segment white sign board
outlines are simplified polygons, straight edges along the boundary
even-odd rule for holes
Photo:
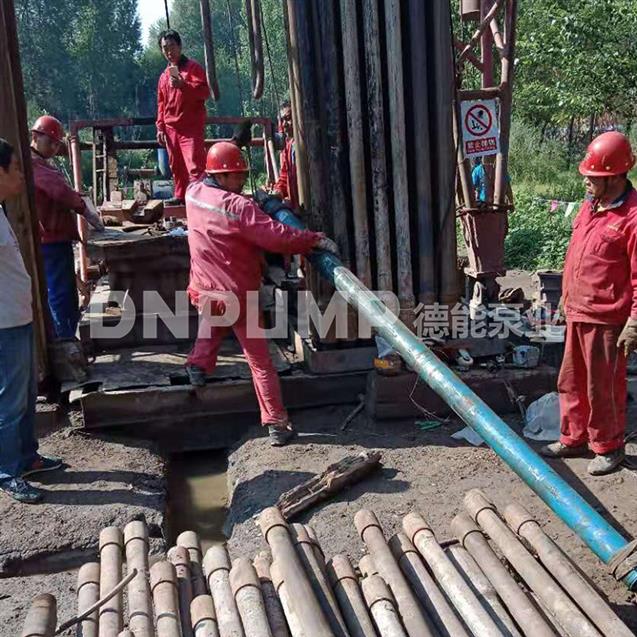
[[[466,101],[461,101],[461,116],[463,153],[466,158],[471,158],[497,154],[499,150],[499,134],[497,121],[496,100]]]

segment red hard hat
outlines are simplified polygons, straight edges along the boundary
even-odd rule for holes
[[[31,130],[32,132],[36,132],[47,135],[47,136],[55,141],[60,143],[63,141],[65,133],[62,124],[57,118],[49,115],[43,115],[36,120]]]
[[[589,145],[585,156],[579,167],[579,171],[583,176],[598,177],[603,177],[626,174],[635,164],[635,158],[629,141],[625,135],[616,131],[611,131],[602,134],[595,138]]]
[[[227,173],[248,172],[248,166],[244,156],[239,147],[232,143],[228,142],[217,142],[209,148],[207,155],[205,172],[209,174]]]

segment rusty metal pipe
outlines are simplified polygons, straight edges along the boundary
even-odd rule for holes
[[[569,558],[542,529],[540,525],[523,506],[515,503],[505,507],[504,516],[508,524],[514,532],[528,541],[545,567],[577,604],[580,608],[597,627],[603,635],[611,635],[615,637],[630,637],[632,632],[613,611],[608,605],[606,601],[582,575],[577,568]]]
[[[566,594],[523,545],[517,537],[499,517],[494,506],[479,489],[474,489],[465,494],[464,505],[466,510],[498,547],[507,560],[523,579],[529,588],[534,591],[545,607],[557,620],[572,637],[600,637],[600,634]]]
[[[403,520],[403,530],[425,560],[439,584],[462,618],[466,625],[475,637],[486,635],[490,637],[503,636],[501,632],[449,559],[438,543],[431,529],[425,520],[418,513],[410,513]]]
[[[380,523],[373,512],[364,509],[357,512],[354,518],[354,523],[361,539],[365,544],[372,557],[379,574],[390,588],[395,598],[398,610],[408,634],[412,637],[420,637],[433,636],[436,632],[430,619],[423,612],[419,605],[417,600],[388,545],[385,539]]]
[[[232,591],[242,622],[246,637],[273,637],[269,624],[258,576],[249,558],[239,558],[233,562],[229,577]]]
[[[98,601],[100,590],[100,566],[98,562],[85,563],[79,570],[77,581],[77,598],[78,616],[82,615],[89,608]],[[90,616],[80,622],[78,626],[78,637],[98,637],[98,610],[96,609]]]
[[[217,78],[215,57],[214,48],[214,43],[209,0],[200,0],[200,7],[204,47],[204,57],[208,84],[213,100],[218,101],[220,96],[219,86]]]
[[[290,533],[298,555],[321,607],[336,637],[347,637],[347,629],[335,597],[324,569],[321,569],[320,563],[317,559],[314,544],[303,524],[291,524]]]
[[[231,567],[230,561],[226,548],[220,545],[216,545],[207,550],[203,564],[209,588],[214,601],[214,605],[220,634],[224,637],[244,637],[244,632],[238,609],[231,589],[229,575]]]
[[[148,530],[146,524],[142,521],[131,521],[124,529],[124,541],[127,570],[137,569],[137,575],[128,585],[128,623],[130,630],[134,632],[135,637],[150,637],[154,636],[152,602],[149,581],[149,564],[148,559],[149,547]]]
[[[104,596],[119,584],[122,576],[122,563],[123,541],[122,533],[118,527],[106,527],[101,532],[99,538],[100,570],[100,597]],[[122,607],[122,594],[120,591],[99,609],[99,637],[117,637],[123,628]]]
[[[551,627],[530,599],[518,585],[510,573],[491,548],[482,531],[466,513],[461,513],[452,520],[451,529],[454,535],[475,560],[487,577],[519,626],[527,637],[555,637],[555,633]]]
[[[282,603],[287,616],[289,612],[298,620],[298,624],[303,633],[315,637],[335,637],[328,621],[315,595],[311,585],[293,545],[288,526],[277,507],[270,507],[263,510],[259,517],[258,523],[266,541],[270,547],[274,561],[271,571],[274,580],[272,569],[275,565],[288,593],[289,600],[289,606],[287,610],[283,598]],[[290,591],[294,591],[294,596],[289,595]]]
[[[398,533],[391,538],[389,542],[390,548],[401,569],[409,581],[416,596],[435,624],[442,637],[468,637],[468,634],[452,608],[425,566],[417,550],[404,533]]]
[[[55,597],[51,594],[45,593],[35,597],[32,601],[26,617],[20,637],[54,637],[57,621],[57,605]]]
[[[253,564],[259,578],[266,611],[273,637],[290,637],[289,631],[281,603],[279,599],[272,581],[270,570],[272,560],[269,551],[262,551],[254,559]]]
[[[362,580],[362,586],[363,594],[368,607],[372,615],[380,637],[408,637],[404,629],[390,589],[381,577],[377,575],[373,575]]]
[[[185,547],[189,552],[191,575],[193,587],[193,596],[197,596],[207,594],[206,579],[203,572],[202,563],[202,552],[200,540],[197,534],[192,531],[183,531],[177,538],[176,545]]]
[[[167,561],[159,561],[150,568],[150,580],[154,603],[156,621],[157,637],[181,637],[178,602],[177,581],[176,573],[173,564]]]
[[[360,589],[357,576],[349,560],[346,555],[335,555],[327,564],[328,575],[351,637],[378,637]]]
[[[190,612],[194,637],[220,637],[219,634],[213,600],[210,595],[201,595],[194,598],[191,603]]]
[[[88,257],[86,249],[86,242],[89,234],[87,220],[82,216],[78,214],[77,219],[78,231],[80,236],[79,251],[80,278],[85,284],[88,280]],[[81,153],[78,135],[72,135],[69,139],[70,158],[72,167],[75,190],[80,193],[83,191],[83,187],[81,163]]]
[[[193,596],[191,569],[189,554],[188,549],[182,546],[175,546],[170,549],[168,553],[168,558],[175,568],[176,573],[180,620],[181,620],[182,637],[192,637],[192,620],[190,614],[190,607],[192,602]]]
[[[252,74],[252,94],[255,99],[261,99],[264,89],[264,65],[261,18],[260,0],[245,0],[245,6],[248,29],[248,36]]]

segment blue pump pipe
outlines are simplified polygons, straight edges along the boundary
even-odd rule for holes
[[[422,342],[401,322],[395,319],[380,300],[334,255],[320,250],[310,255],[309,260],[319,273],[335,287],[361,315],[373,324],[380,335],[389,342],[405,361],[472,429],[476,431],[495,452],[591,549],[606,565],[621,550],[627,546],[628,541],[616,530],[568,484],[522,439]],[[305,228],[303,222],[285,207],[277,209],[276,201],[271,215],[280,222],[298,229]],[[632,590],[637,590],[637,570],[633,570],[622,580]],[[267,202],[263,209],[268,212]]]

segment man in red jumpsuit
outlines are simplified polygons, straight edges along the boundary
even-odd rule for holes
[[[590,448],[596,455],[587,468],[591,475],[603,475],[616,469],[624,459],[626,388],[626,356],[637,348],[637,194],[626,175],[636,161],[629,142],[621,133],[613,131],[602,134],[591,143],[579,169],[585,180],[587,197],[573,223],[573,231],[564,266],[562,303],[567,322],[565,351],[558,382],[561,417],[561,435],[559,441],[543,447],[542,454],[551,457],[572,457],[586,454]]]
[[[206,158],[204,139],[206,112],[205,102],[209,94],[209,90],[205,72],[201,65],[182,54],[180,34],[170,29],[161,32],[158,39],[159,46],[168,62],[168,66],[158,80],[158,101],[156,125],[158,143],[167,148],[170,166],[174,182],[174,197],[166,203],[183,206],[186,189],[189,183],[198,179],[203,175]]]
[[[280,172],[279,178],[272,190],[273,194],[277,195],[285,200],[289,200],[292,208],[297,211],[299,204],[299,199],[297,177],[293,123],[291,105],[289,101],[282,102],[279,116],[281,129],[285,136],[285,146],[281,153]]]
[[[201,325],[210,331],[200,332],[185,366],[192,386],[204,386],[206,375],[214,370],[219,349],[224,336],[232,329],[243,350],[250,368],[259,405],[262,425],[269,428],[270,441],[273,446],[280,446],[292,439],[293,433],[282,399],[279,379],[271,359],[267,340],[262,335],[250,333],[248,322],[248,292],[256,293],[261,287],[263,251],[306,254],[314,248],[335,251],[334,243],[322,234],[288,227],[270,218],[251,200],[241,195],[248,176],[248,166],[240,149],[234,143],[218,142],[209,149],[206,164],[206,178],[190,186],[187,193],[188,237],[191,259],[189,294],[192,302],[204,316],[227,316],[230,312],[228,308],[234,303],[236,319],[229,326]]]

